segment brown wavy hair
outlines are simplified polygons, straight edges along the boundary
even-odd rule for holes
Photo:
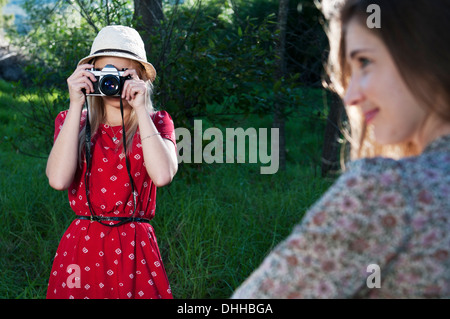
[[[368,29],[385,44],[404,82],[413,95],[430,113],[434,112],[450,123],[450,60],[449,56],[450,48],[450,0],[326,0],[322,0],[321,8],[328,22],[326,29],[330,45],[330,51],[326,68],[328,77],[324,84],[342,97],[347,89],[351,73],[345,56],[346,48],[345,39],[347,26],[351,19],[355,19],[365,26],[367,20],[371,13],[367,11],[367,7],[372,4],[378,5],[381,13],[381,28]],[[380,145],[376,143],[371,133],[367,128],[361,116],[357,114],[349,114],[347,109],[350,127],[350,133],[345,135],[351,146],[350,158],[354,159],[366,157],[383,156],[398,158],[419,154],[415,146],[410,144],[396,145]]]

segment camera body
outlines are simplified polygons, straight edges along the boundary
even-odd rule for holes
[[[94,87],[94,92],[86,95],[93,96],[110,96],[115,97],[121,95],[122,89],[125,81],[132,78],[129,76],[124,77],[123,74],[126,69],[124,69],[121,71],[117,70],[113,65],[108,64],[104,68],[100,70],[96,69],[88,69],[87,71],[91,72],[95,76],[97,80],[96,82],[92,82]]]

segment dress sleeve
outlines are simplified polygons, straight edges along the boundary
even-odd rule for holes
[[[165,111],[159,111],[155,113],[154,113],[152,117],[155,126],[157,130],[161,133],[161,137],[169,140],[173,142],[176,148],[176,141],[174,123],[170,115]]]
[[[395,161],[376,171],[371,171],[372,163],[361,162],[358,167],[343,174],[325,194],[306,214],[302,223],[296,226],[290,236],[282,242],[265,258],[263,262],[235,292],[231,298],[346,298],[358,296],[368,292],[367,281],[372,272],[367,269],[370,264],[377,264],[383,273],[390,261],[398,252],[404,238],[406,201],[399,186],[402,182],[399,168],[394,166]]]
[[[68,110],[67,110],[60,112],[57,116],[55,120],[54,141],[55,142],[63,126]]]
[[[54,142],[55,142],[62,128],[67,116],[68,110],[64,110],[66,111],[61,111],[57,116],[55,120],[54,140]],[[86,119],[86,110],[83,110],[81,113],[80,126],[80,132],[85,125]]]

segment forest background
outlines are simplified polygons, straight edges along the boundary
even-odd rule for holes
[[[72,73],[81,57],[87,56],[96,33],[105,25],[118,24],[132,26],[139,31],[145,43],[148,57],[158,72],[153,99],[156,108],[169,111],[177,127],[193,128],[194,120],[203,120],[203,130],[209,127],[226,128],[279,128],[280,171],[272,175],[260,175],[261,163],[251,164],[237,164],[180,163],[179,170],[171,184],[158,190],[156,217],[152,222],[175,298],[227,298],[261,262],[266,254],[288,235],[307,210],[330,186],[339,170],[339,118],[342,108],[338,99],[323,88],[324,70],[328,47],[321,14],[313,0],[53,0],[25,0],[19,4],[26,14],[17,25],[11,16],[3,16],[2,22],[9,52],[0,59],[13,58],[17,78],[0,80],[0,275],[0,298],[44,298],[52,260],[61,236],[74,217],[67,200],[67,192],[58,192],[49,187],[45,174],[46,159],[53,143],[54,120],[57,114],[68,107],[67,77]]]

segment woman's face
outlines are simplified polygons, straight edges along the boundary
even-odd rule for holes
[[[357,108],[368,126],[372,125],[376,141],[382,145],[406,142],[417,142],[428,116],[425,108],[421,107],[407,87],[400,75],[394,62],[384,43],[367,28],[355,19],[352,19],[347,26],[346,39],[346,58],[351,70],[351,78],[344,99],[347,108]]]

